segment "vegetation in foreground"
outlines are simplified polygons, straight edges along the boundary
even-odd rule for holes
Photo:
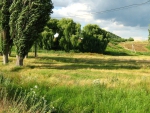
[[[12,64],[15,62],[15,57],[10,57],[10,63],[7,65],[2,65],[2,60],[0,60],[0,69],[1,75],[7,80],[2,81],[0,86],[1,90],[0,96],[1,104],[0,111],[7,112],[14,111],[18,113],[21,112],[29,112],[33,110],[36,112],[46,112],[65,113],[69,112],[74,113],[78,112],[89,113],[93,112],[94,113],[121,113],[127,112],[130,113],[142,113],[149,112],[150,110],[149,106],[150,90],[149,86],[150,76],[149,77],[150,69],[149,56],[139,56],[138,54],[135,56],[131,55],[121,56],[110,56],[98,54],[90,53],[67,53],[59,51],[51,51],[53,52],[42,53],[44,52],[38,54],[38,58],[32,58],[33,54],[31,51],[29,54],[29,58],[25,59],[25,63],[24,67],[17,67]],[[46,106],[44,110],[39,106],[38,106],[40,102],[42,106]],[[39,100],[34,99],[34,93],[38,99]],[[43,97],[46,103],[42,103],[43,101]],[[33,97],[32,102],[26,100],[32,100]]]

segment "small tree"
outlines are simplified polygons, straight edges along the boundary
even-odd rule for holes
[[[49,19],[49,17],[52,12],[53,5],[51,1],[52,0],[13,0],[13,2],[10,8],[10,14],[11,12],[10,19],[10,33],[13,38],[15,46],[16,46],[17,54],[17,64],[18,66],[22,66],[23,64],[23,60],[25,56],[28,52],[41,32],[42,32],[44,27],[46,23]]]
[[[134,41],[134,38],[131,37],[127,40],[130,41]]]

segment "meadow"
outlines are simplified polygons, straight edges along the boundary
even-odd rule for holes
[[[59,113],[146,113],[150,112],[150,59],[148,55],[136,53],[126,54],[120,54],[118,57],[118,54],[110,55],[109,51],[107,55],[92,53],[75,53],[73,52],[67,53],[60,51],[43,51],[38,53],[38,57],[36,58],[33,57],[34,53],[32,52],[29,53],[29,57],[24,60],[24,67],[16,67],[15,64],[16,60],[14,52],[10,58],[10,62],[7,66],[2,64],[2,56],[0,56],[0,111],[7,113],[21,113],[42,113],[46,112]],[[117,53],[115,49],[113,53]],[[120,50],[121,53],[124,50]]]

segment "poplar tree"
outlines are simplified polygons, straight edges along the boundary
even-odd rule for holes
[[[16,45],[17,63],[15,63],[19,66],[21,66],[23,65],[23,61],[28,52],[36,40],[39,35],[43,30],[44,27],[46,23],[49,19],[50,14],[52,13],[53,5],[51,0],[13,0],[13,2],[10,8],[10,14],[11,12],[10,19],[10,23],[9,21],[10,29],[10,33],[13,39],[14,43],[15,47]]]
[[[0,21],[1,29],[1,42],[2,46],[1,44],[3,56],[3,64],[7,64],[8,62],[8,55],[10,51],[10,49],[12,45],[12,40],[10,36],[10,31],[9,22],[10,16],[9,7],[11,6],[12,2],[12,0],[0,0],[0,7],[1,11],[0,9],[1,23]]]

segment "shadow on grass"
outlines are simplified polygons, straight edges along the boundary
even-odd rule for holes
[[[112,51],[107,51],[103,54],[113,56],[132,56],[132,55],[124,52],[120,52]]]
[[[124,65],[120,66],[114,65],[115,66],[103,65],[79,65],[81,64],[77,65],[79,64],[73,65],[74,64],[70,65],[64,65],[60,66],[54,65],[46,65],[34,66],[34,68],[43,69],[53,69],[66,70],[70,70],[85,69],[105,69],[110,70],[125,69],[130,69],[131,70],[135,69],[139,69],[142,67],[138,66],[130,66],[126,65],[128,66],[122,66]]]
[[[102,59],[82,58],[78,58],[62,57],[39,57],[35,63],[34,61],[35,67],[34,65],[31,67],[42,69],[59,69],[68,70],[85,69],[106,69],[110,70],[127,69],[131,70],[134,69],[139,69],[143,67],[143,65],[147,65],[145,66],[150,67],[150,61],[138,60],[128,60],[112,59]],[[55,61],[57,63],[51,63],[51,61]]]
[[[23,69],[23,67],[15,66],[17,67],[14,67],[10,70],[13,72],[17,72]]]

